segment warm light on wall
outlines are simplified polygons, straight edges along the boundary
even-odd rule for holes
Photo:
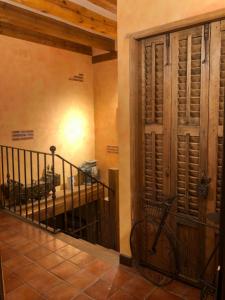
[[[86,122],[87,122],[82,112],[73,110],[71,110],[65,114],[60,126],[61,131],[63,135],[63,138],[62,136],[64,142],[72,144],[76,143],[78,147],[82,142],[85,136],[87,130],[87,126]]]

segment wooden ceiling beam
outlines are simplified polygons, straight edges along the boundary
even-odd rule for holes
[[[117,59],[117,52],[115,51],[111,52],[98,55],[92,57],[92,63],[94,64],[106,61]]]
[[[101,34],[104,34],[116,40],[117,26],[115,21],[107,18],[75,3],[67,0],[12,0],[13,2],[18,3],[24,5],[28,7],[47,14],[58,17],[63,21],[67,21],[77,26],[79,26],[85,29],[94,31]]]
[[[30,31],[23,28],[13,26],[13,25],[1,23],[1,20],[0,23],[0,34],[20,39],[36,43],[45,45],[70,51],[87,55],[92,56],[92,48],[87,46],[81,45],[76,43],[46,35],[41,33],[35,32]]]
[[[116,14],[117,12],[117,0],[89,0],[89,2],[91,2],[96,5],[101,7]]]
[[[41,34],[58,39],[100,49],[110,51],[115,51],[115,41],[111,39],[86,31],[53,19],[24,9],[10,4],[2,1],[0,1],[0,20],[2,25],[10,25],[15,28],[20,28],[20,30],[29,31]]]

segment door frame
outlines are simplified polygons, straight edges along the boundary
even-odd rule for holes
[[[224,138],[223,149],[223,160],[222,173],[222,177],[223,181],[222,182],[221,202],[220,221],[220,238],[219,257],[220,270],[219,272],[218,285],[217,300],[221,300],[225,299],[225,140]],[[223,132],[223,133],[225,137],[225,127],[224,125]],[[225,125],[225,109],[224,111],[224,123]]]
[[[131,213],[132,223],[138,216],[140,211],[139,206],[140,201],[137,201],[141,196],[140,184],[141,172],[139,157],[140,139],[142,137],[141,126],[142,122],[140,122],[141,114],[139,107],[140,95],[140,62],[140,55],[141,45],[140,40],[149,37],[173,32],[198,25],[202,25],[210,22],[219,21],[225,18],[225,9],[220,9],[215,11],[188,18],[151,28],[126,35],[129,40],[129,73],[130,91],[129,96],[131,125],[130,132],[130,140],[131,158],[130,162],[131,172],[131,176],[130,180],[131,186]],[[221,300],[225,299],[225,142],[223,145],[223,174],[221,215],[222,216],[220,226],[220,239],[219,258],[220,268],[218,284],[218,291],[217,300]],[[224,111],[224,121],[225,119],[225,109]],[[224,137],[225,135],[225,125],[224,127]]]

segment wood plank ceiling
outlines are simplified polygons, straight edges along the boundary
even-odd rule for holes
[[[92,48],[103,50],[114,54],[105,56],[111,59],[116,57],[115,50],[117,26],[115,19],[104,16],[107,15],[98,12],[98,7],[100,7],[99,11],[109,10],[109,14],[113,12],[115,15],[116,9],[116,0],[89,0],[90,7],[94,6],[95,10],[87,7],[88,0],[83,1],[86,6],[82,6],[75,1],[61,0],[18,0],[0,1],[0,34],[6,35],[30,41],[65,49],[76,52],[82,53],[88,55],[92,55]],[[80,3],[83,4],[81,0]]]
[[[107,10],[111,11],[111,12],[116,14],[117,2],[117,0],[88,0],[91,2],[97,5],[98,6],[102,7]]]

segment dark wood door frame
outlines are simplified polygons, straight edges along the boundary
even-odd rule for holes
[[[139,99],[139,84],[137,84],[140,70],[139,52],[139,41],[144,38],[161,34],[175,31],[196,25],[223,19],[225,16],[225,9],[222,9],[174,22],[159,26],[135,33],[128,34],[127,37],[129,41],[130,48],[129,52],[130,72],[130,105],[131,131],[130,135],[131,155],[131,209],[132,221],[137,214],[138,205],[137,199],[141,197],[140,193],[140,189],[138,185],[138,179],[140,175],[140,171],[138,167],[139,161],[138,156],[138,145],[140,141],[140,125],[138,122],[140,118],[137,99]],[[225,300],[225,142],[223,145],[223,177],[221,207],[220,240],[219,258],[220,268],[218,283],[218,287],[217,300]],[[224,121],[225,119],[225,109],[224,111]],[[224,130],[224,137],[225,135],[225,128]]]
[[[220,216],[220,236],[219,263],[220,267],[218,285],[217,300],[224,300],[225,298],[225,145],[224,138],[223,143],[223,154],[222,183],[221,207]],[[224,111],[224,124],[225,122],[225,109]],[[225,125],[224,128],[224,135],[222,136],[225,136]],[[225,104],[225,98],[224,100],[224,106]]]

